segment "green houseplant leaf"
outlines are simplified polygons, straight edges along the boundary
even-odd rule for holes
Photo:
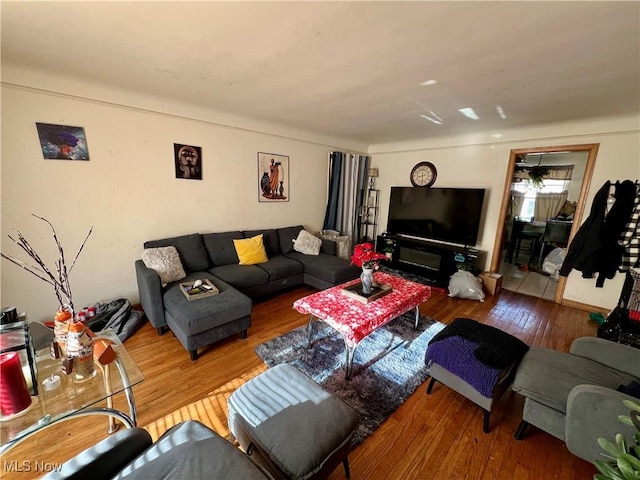
[[[635,426],[638,432],[634,434],[633,439],[636,445],[629,445],[622,434],[617,434],[614,443],[602,437],[598,438],[598,443],[611,459],[610,461],[596,460],[594,463],[600,473],[593,476],[594,480],[640,480],[640,415],[640,403],[634,401],[624,400],[623,404],[631,410],[629,416],[622,415],[618,417],[621,422],[628,425]]]

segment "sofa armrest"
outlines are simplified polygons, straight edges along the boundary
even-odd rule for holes
[[[585,357],[602,364],[634,376],[640,378],[640,350],[630,346],[599,338],[593,337],[582,337],[575,340],[572,344],[570,350],[571,354]]]
[[[140,302],[147,317],[155,328],[159,328],[165,326],[166,324],[162,294],[162,289],[160,277],[156,271],[147,267],[141,259],[135,262],[136,275]]]
[[[603,437],[613,442],[616,434],[622,433],[629,442],[637,431],[634,427],[624,424],[618,419],[619,415],[629,415],[629,409],[623,405],[622,400],[638,400],[630,396],[605,387],[592,385],[578,385],[572,389],[568,397],[567,402],[565,433],[565,441],[568,449],[575,455],[590,462],[606,459],[601,455],[605,453],[597,443],[598,438]]]
[[[95,479],[111,479],[139,455],[152,445],[152,439],[149,433],[141,428],[130,428],[110,436],[93,446],[85,450],[63,464],[61,468],[46,475],[41,478],[47,480],[76,479],[80,480],[88,478]]]
[[[321,247],[321,252],[331,255],[335,256],[337,253],[337,244],[335,241],[323,238]]]

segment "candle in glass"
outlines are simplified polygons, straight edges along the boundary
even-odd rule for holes
[[[8,416],[16,414],[24,410],[30,406],[32,401],[23,372],[19,356],[17,352],[8,352],[0,354],[0,413],[4,416]]]

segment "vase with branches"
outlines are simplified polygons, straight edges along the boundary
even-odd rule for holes
[[[46,263],[20,231],[17,232],[17,237],[8,235],[9,239],[21,248],[33,261],[37,265],[31,265],[13,256],[0,252],[0,256],[30,273],[36,277],[52,286],[60,308],[67,308],[73,315],[74,307],[72,291],[69,277],[75,265],[77,260],[85,245],[87,240],[92,233],[93,227],[91,227],[69,267],[67,265],[64,250],[53,225],[49,220],[34,214],[31,214],[36,218],[48,224],[51,230],[55,244],[56,243],[58,256],[55,262],[55,268],[48,267]]]

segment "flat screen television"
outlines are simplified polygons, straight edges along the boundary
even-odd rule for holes
[[[474,246],[477,240],[485,193],[485,189],[475,188],[432,188],[410,187],[391,187],[391,193],[387,229],[388,234],[395,234],[412,236],[470,246]]]

